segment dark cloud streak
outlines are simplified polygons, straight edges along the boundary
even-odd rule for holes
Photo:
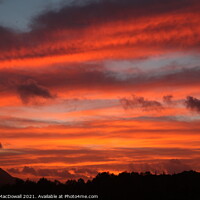
[[[123,20],[133,18],[137,19],[142,16],[149,17],[147,16],[161,14],[168,12],[172,13],[178,11],[182,9],[188,9],[186,8],[198,2],[195,0],[181,0],[177,1],[169,0],[162,0],[162,3],[158,0],[122,0],[124,1],[118,0],[100,0],[98,1],[88,1],[88,3],[83,5],[77,5],[79,4],[63,7],[59,12],[53,11],[49,11],[35,18],[32,26],[33,30],[38,29],[59,29],[63,28],[76,29],[81,29],[95,24],[104,24],[108,22],[119,20]]]
[[[65,66],[55,67],[46,71],[45,69],[38,72],[30,70],[21,72],[22,71],[13,70],[12,72],[8,70],[0,70],[0,93],[17,93],[25,103],[31,98],[38,97],[49,99],[54,97],[50,91],[57,89],[65,91],[80,90],[84,89],[89,90],[98,90],[102,91],[109,90],[115,91],[116,90],[127,90],[136,92],[138,90],[153,90],[158,88],[167,87],[172,87],[180,88],[200,85],[200,67],[195,67],[188,69],[184,69],[180,71],[171,73],[171,72],[166,73],[161,75],[147,74],[134,74],[134,76],[130,76],[123,80],[118,78],[121,74],[107,70],[103,66],[95,67],[97,65],[85,65],[81,66],[75,65],[70,66]],[[163,99],[164,103],[172,103],[172,97],[168,96]],[[158,102],[156,107],[159,107]],[[156,102],[154,105],[156,106]]]

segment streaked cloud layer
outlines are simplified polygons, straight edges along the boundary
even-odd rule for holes
[[[28,31],[19,31],[0,25],[0,119],[0,165],[14,174],[21,174],[21,177],[30,177],[34,179],[40,176],[64,180],[64,178],[89,178],[99,171],[106,171],[117,172],[131,170],[142,171],[146,170],[172,173],[192,169],[200,171],[199,157],[200,103],[199,87],[200,83],[199,48],[200,40],[199,29],[200,25],[199,14],[200,3],[196,0],[163,1],[153,0],[123,0],[102,0],[79,3],[60,4],[59,7],[46,9],[39,14],[33,16]]]

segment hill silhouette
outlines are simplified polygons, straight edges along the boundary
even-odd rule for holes
[[[108,172],[99,173],[93,180],[88,180],[86,183],[83,179],[75,180],[69,180],[65,183],[61,183],[58,181],[50,181],[45,178],[41,178],[38,182],[35,182],[28,180],[25,181],[18,179],[16,183],[11,185],[5,185],[0,187],[0,194],[34,194],[35,196],[44,194],[55,195],[63,194],[64,195],[98,195],[98,199],[107,200],[113,200],[117,199],[124,200],[152,200],[196,200],[200,198],[200,173],[193,171],[186,171],[181,173],[171,175],[165,174],[156,175],[149,172],[141,173],[136,173],[134,172],[130,173],[124,172],[117,175],[111,174]],[[78,198],[81,199],[86,199],[84,198]]]
[[[16,182],[16,178],[12,177],[12,176],[2,169],[0,167],[0,187],[1,185],[10,184],[14,184]]]

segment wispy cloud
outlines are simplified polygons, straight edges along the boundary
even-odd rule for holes
[[[170,105],[171,104],[173,104],[173,96],[171,95],[165,95],[167,96],[163,96],[163,102]]]
[[[41,97],[46,99],[53,98],[53,95],[44,87],[40,85],[38,85],[36,81],[32,80],[27,80],[27,82],[22,84],[17,87],[17,90],[23,103],[28,103],[31,98],[37,97]]]
[[[138,97],[134,95],[133,94],[131,98],[124,98],[120,99],[120,103],[121,103],[124,109],[134,109],[141,108],[141,109],[146,111],[151,110],[159,110],[163,109],[162,105],[161,103],[157,101],[144,99],[144,97]]]
[[[185,101],[186,107],[191,110],[195,111],[199,113],[200,111],[200,100],[191,96],[188,96]]]

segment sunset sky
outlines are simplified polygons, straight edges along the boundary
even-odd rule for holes
[[[81,177],[87,179],[95,176],[98,172],[107,171],[114,173],[125,171],[149,171],[159,173],[174,173],[186,170],[193,170],[200,171],[200,34],[200,0],[194,0],[23,0],[0,0],[0,167],[6,170],[13,176],[35,179],[42,177],[61,180],[72,179]]]

